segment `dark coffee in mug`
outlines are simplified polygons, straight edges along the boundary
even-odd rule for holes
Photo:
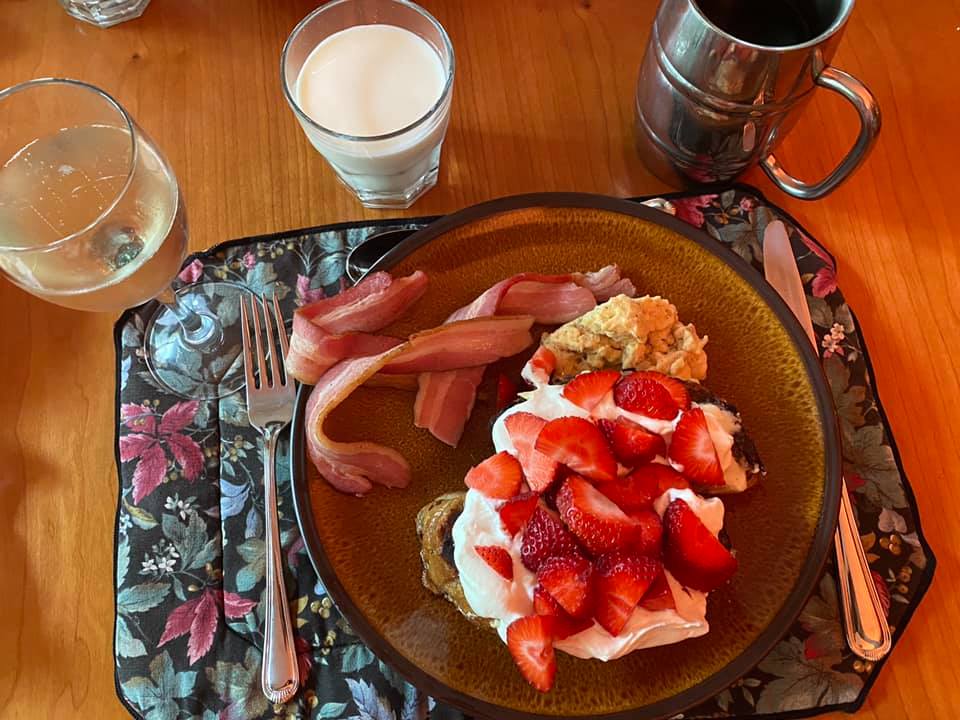
[[[771,47],[785,47],[802,44],[814,39],[828,30],[838,13],[837,3],[832,0],[695,0],[696,4],[707,19],[723,31],[736,38],[753,44]]]

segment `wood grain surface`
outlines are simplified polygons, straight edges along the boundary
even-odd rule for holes
[[[960,241],[954,228],[960,161],[960,2],[956,0],[868,0],[857,6],[835,63],[866,82],[881,101],[884,127],[873,155],[852,180],[827,199],[807,204],[779,194],[756,170],[745,176],[798,218],[838,256],[840,284],[858,315],[875,364],[877,383],[920,506],[925,531],[940,561],[935,582],[858,717],[890,720],[956,717],[960,707],[960,672],[955,657],[960,627],[957,488],[960,481],[960,376],[953,355],[960,332]],[[113,691],[113,526],[117,487],[114,459],[114,317],[70,311],[45,303],[0,280],[0,718],[109,718],[126,716]],[[54,0],[0,0],[0,86],[51,74],[82,78],[113,92],[156,140],[173,164],[185,194],[194,251],[233,237],[352,219],[398,214],[363,210],[341,187],[305,138],[281,95],[277,66],[282,43],[294,24],[317,3],[298,0],[155,0],[141,19],[104,31],[70,19]],[[407,214],[443,213],[498,196],[540,190],[578,190],[626,196],[666,190],[639,161],[632,140],[632,106],[636,75],[655,8],[655,0],[424,0],[452,36],[458,63],[451,124],[444,149],[440,183]],[[842,100],[820,93],[786,142],[780,157],[792,172],[811,179],[824,175],[844,152],[856,132],[856,118]]]

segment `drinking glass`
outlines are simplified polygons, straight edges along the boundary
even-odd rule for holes
[[[104,28],[139,17],[145,10],[150,0],[58,0],[68,14],[80,20]]]
[[[309,140],[333,168],[341,182],[356,195],[364,206],[378,208],[407,208],[437,183],[441,148],[448,124],[455,66],[452,44],[443,27],[425,9],[405,0],[335,0],[316,9],[298,24],[287,39],[281,57],[281,78],[285,95]],[[443,65],[444,83],[440,97],[428,111],[414,122],[393,132],[372,136],[349,135],[326,128],[307,115],[298,98],[297,85],[302,67],[314,48],[333,34],[352,27],[372,24],[382,24],[396,26],[415,33],[435,50]]]
[[[118,102],[102,90],[81,81],[49,78],[24,82],[0,93],[0,272],[29,293],[59,305],[87,311],[116,311],[155,299],[160,303],[145,331],[143,353],[155,381],[181,397],[207,399],[225,396],[243,387],[239,300],[250,291],[230,282],[205,282],[174,289],[170,286],[181,267],[188,244],[184,203],[174,173],[157,147]]]

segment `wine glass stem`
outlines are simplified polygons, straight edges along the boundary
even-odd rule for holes
[[[188,346],[198,348],[208,348],[216,345],[221,342],[223,333],[220,321],[213,315],[206,313],[197,313],[185,304],[174,291],[172,287],[168,287],[155,298],[170,310],[176,318],[180,328],[182,341]]]

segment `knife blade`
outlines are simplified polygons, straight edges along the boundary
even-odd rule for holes
[[[876,661],[888,654],[892,645],[892,636],[863,548],[845,481],[841,478],[841,495],[837,529],[834,537],[846,638],[853,653],[867,660]],[[763,257],[765,278],[778,293],[799,321],[819,358],[819,350],[801,277],[785,226],[781,221],[773,221],[766,226],[763,239]]]

